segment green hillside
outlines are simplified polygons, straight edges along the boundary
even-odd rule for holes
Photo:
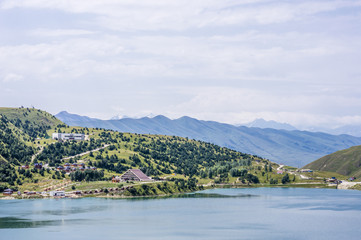
[[[16,109],[0,108],[0,191],[8,187],[22,191],[26,190],[43,192],[52,189],[63,189],[67,191],[97,189],[128,187],[123,196],[155,195],[198,190],[204,185],[209,186],[214,184],[243,185],[256,184],[260,183],[270,185],[301,181],[299,175],[277,174],[278,165],[260,157],[240,152],[205,142],[174,136],[125,133],[97,128],[75,127],[69,127],[48,113],[35,109],[20,108]],[[124,174],[128,169],[140,169],[155,180],[162,180],[162,184],[140,185],[136,183],[112,183],[112,177]],[[85,141],[58,141],[48,137],[55,133],[80,133],[85,135]],[[75,169],[69,168],[73,165],[78,165]],[[34,167],[41,164],[40,168]]]
[[[34,139],[38,137],[47,137],[46,131],[53,127],[63,123],[52,115],[44,111],[38,109],[30,108],[8,108],[0,107],[0,115],[5,116],[7,120],[9,120],[12,124],[25,133],[30,137]]]
[[[355,146],[350,148],[333,153],[323,157],[303,167],[315,170],[323,171],[336,172],[343,175],[348,176],[357,177],[357,178],[361,177],[361,146]]]

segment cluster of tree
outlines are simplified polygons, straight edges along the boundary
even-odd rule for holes
[[[138,151],[142,157],[155,160],[161,163],[168,163],[174,166],[174,172],[178,174],[182,174],[186,176],[205,176],[205,173],[201,170],[200,166],[210,169],[212,173],[209,175],[216,175],[223,171],[217,169],[217,174],[212,167],[219,166],[223,166],[225,172],[227,172],[233,167],[229,164],[235,163],[239,166],[250,166],[252,156],[238,152],[225,148],[223,148],[213,144],[200,141],[189,141],[185,139],[177,137],[165,137],[156,139],[152,138],[150,144],[146,141],[138,139],[138,142],[135,141],[136,146],[134,147],[134,151]]]
[[[255,175],[248,173],[246,175],[239,178],[239,180],[243,183],[245,183],[247,181],[249,183],[255,183],[255,184],[259,183],[259,178]]]
[[[282,184],[286,184],[290,182],[290,179],[288,173],[286,173],[282,178],[281,182],[282,180]]]
[[[102,146],[103,144],[102,140],[98,139],[96,140],[92,139],[89,141],[84,141],[78,142],[74,141],[58,142],[54,144],[47,145],[41,153],[37,156],[37,160],[40,161],[44,161],[48,162],[50,166],[55,166],[60,163],[61,163],[61,159],[67,156],[74,156],[78,154],[92,150],[93,150]]]
[[[173,181],[179,190],[189,189],[190,190],[195,190],[197,187],[197,182],[198,182],[196,178],[190,178],[186,180],[185,179],[175,178],[171,178],[170,181]]]
[[[9,163],[0,160],[0,182],[7,183],[10,185],[14,185],[18,177],[16,173],[16,171]]]
[[[157,195],[161,193],[166,194],[170,194],[178,192],[184,192],[189,191],[200,190],[204,188],[202,187],[198,187],[196,184],[196,179],[192,178],[187,180],[181,179],[175,180],[174,178],[173,182],[166,182],[149,185],[143,184],[139,186],[135,186],[126,190],[129,194],[129,195],[136,196],[146,196]]]
[[[93,181],[104,180],[104,172],[102,171],[84,170],[86,171],[77,171],[70,173],[70,177],[72,181],[84,181],[82,180],[89,181]]]
[[[33,147],[28,146],[22,141],[19,138],[12,128],[9,126],[9,122],[5,116],[0,115],[0,155],[4,158],[10,163],[15,165],[19,165],[22,163],[31,161],[31,157],[35,151]]]
[[[270,184],[278,184],[278,180],[276,179],[272,179],[272,177],[270,180]]]
[[[99,161],[90,162],[89,166],[90,165],[99,168],[106,169],[110,171],[113,171],[117,173],[122,173],[128,170],[130,168],[118,161],[118,163],[116,164],[113,163],[105,158],[106,159],[102,159]]]
[[[245,177],[247,175],[248,171],[247,169],[242,169],[232,168],[230,171],[230,175],[233,177]]]

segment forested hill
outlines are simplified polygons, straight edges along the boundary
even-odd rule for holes
[[[334,172],[347,176],[361,178],[361,146],[355,146],[350,148],[333,153],[323,157],[303,167],[315,170]]]
[[[26,162],[30,162],[32,156],[35,152],[35,148],[29,145],[31,137],[25,134],[19,129],[12,124],[4,115],[0,115],[0,182],[5,182],[13,184],[17,178],[16,172],[13,166],[18,166],[22,163]]]
[[[361,138],[345,135],[333,135],[321,133],[302,131],[292,131],[271,129],[251,128],[243,126],[239,127],[231,125],[208,121],[202,121],[188,117],[183,117],[178,119],[172,120],[162,116],[157,116],[153,118],[148,118],[134,119],[128,118],[117,120],[102,120],[62,112],[56,115],[59,119],[71,126],[92,127],[99,127],[118,131],[145,134],[157,134],[181,136],[213,143],[221,146],[267,158],[275,162],[293,166],[300,167],[330,153],[353,146],[361,144]]]
[[[125,133],[97,128],[69,127],[49,114],[40,110],[19,108],[15,109],[2,108],[0,116],[0,190],[10,186],[14,188],[26,188],[30,186],[34,189],[43,189],[39,186],[48,186],[50,181],[62,181],[68,179],[74,181],[93,181],[97,180],[108,181],[115,175],[120,175],[129,169],[138,168],[154,178],[169,176],[180,176],[185,179],[196,179],[202,181],[220,183],[227,183],[231,177],[234,181],[240,176],[242,182],[255,183],[260,181],[267,182],[280,177],[273,170],[278,166],[266,159],[215,145],[210,143],[174,136]],[[82,133],[86,135],[85,141],[68,141],[60,142],[49,137],[55,132],[68,133]],[[69,166],[74,163],[84,164],[85,168],[81,172],[79,168],[66,172],[58,167]],[[41,164],[43,168],[37,169],[35,164]]]

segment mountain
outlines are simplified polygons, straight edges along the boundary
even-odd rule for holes
[[[146,117],[138,119],[102,120],[61,112],[55,116],[70,126],[95,127],[115,130],[117,131],[144,134],[156,134],[186,137],[193,139],[209,142],[239,151],[264,157],[276,162],[292,166],[300,167],[330,153],[357,145],[361,145],[361,138],[345,135],[341,135],[337,136],[318,132],[312,132],[293,130],[295,131],[280,130],[268,128],[264,129],[258,128],[251,128],[243,126],[236,126],[210,121],[203,121],[188,117],[183,117],[173,120],[161,115],[151,118]]]
[[[319,159],[303,167],[315,170],[334,172],[347,176],[350,176],[360,178],[361,176],[361,146],[353,146],[353,147],[330,154]]]
[[[265,128],[269,128],[281,130],[281,129],[286,130],[293,131],[291,130],[296,130],[298,129],[289,124],[285,123],[281,123],[271,120],[272,121],[267,121],[263,119],[257,119],[243,126],[250,127]]]
[[[118,120],[122,119],[129,118],[137,119],[142,118],[142,117],[133,117],[125,115],[116,115],[112,117],[111,116],[110,120]],[[156,116],[158,116],[152,113],[151,113],[145,116],[142,116],[145,117],[152,118]]]
[[[339,128],[331,129],[330,129],[326,131],[332,134],[346,134],[354,136],[361,137],[361,126],[359,125],[344,125],[346,126],[337,127]]]

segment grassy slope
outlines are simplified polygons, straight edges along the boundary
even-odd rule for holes
[[[344,150],[338,151],[329,155],[323,157],[305,166],[304,168],[309,168],[315,170],[323,171],[336,172],[343,175],[350,176],[354,176],[358,178],[361,177],[361,146],[356,146]]]
[[[46,112],[38,109],[28,108],[10,108],[0,107],[0,114],[2,114],[6,116],[10,121],[18,119],[24,122],[28,120],[35,125],[43,125],[52,127],[57,125],[59,124],[63,124],[61,121],[49,113]]]

